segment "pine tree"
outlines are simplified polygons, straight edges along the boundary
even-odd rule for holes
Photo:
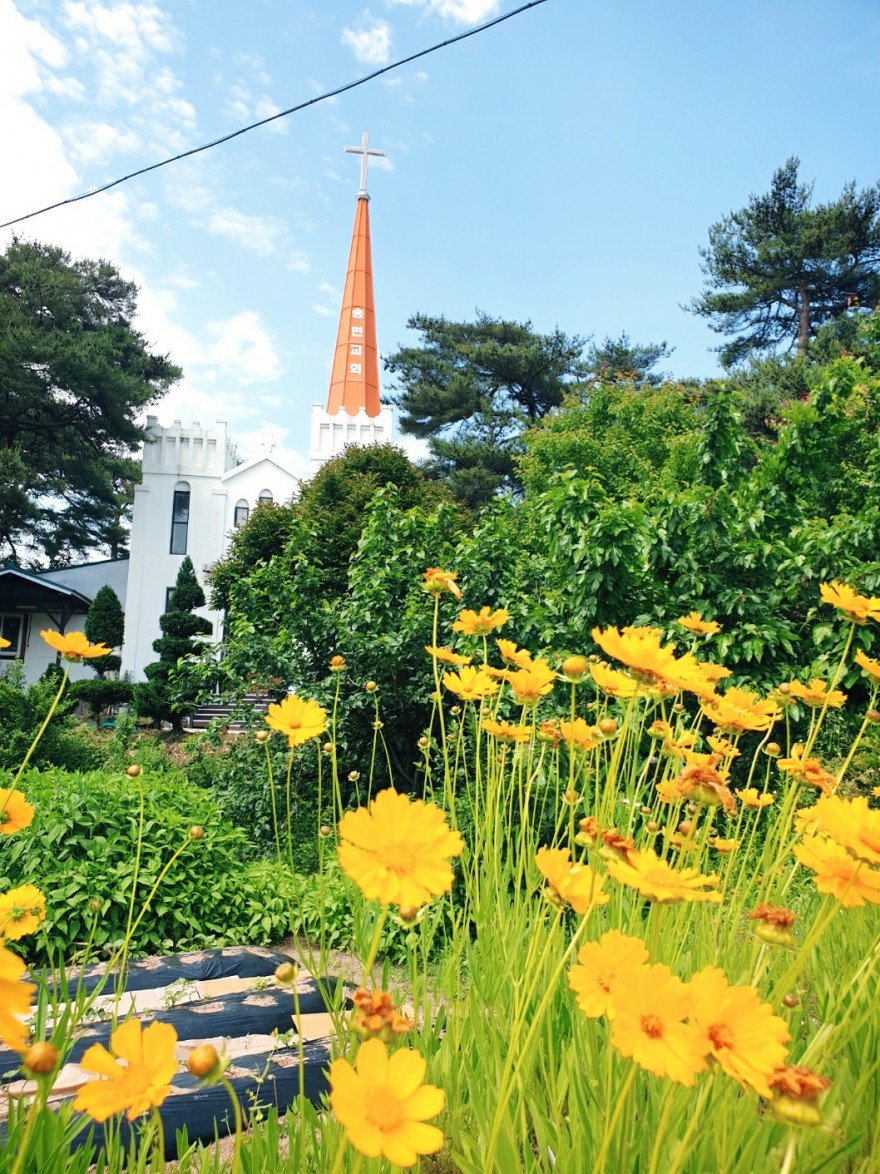
[[[120,648],[124,640],[124,614],[120,600],[114,590],[108,585],[104,585],[98,591],[87,612],[84,625],[85,634],[91,643],[103,643],[109,648]],[[116,653],[87,662],[102,679],[108,671],[118,671],[121,666],[121,658]]]
[[[151,646],[159,655],[159,660],[146,666],[144,670],[148,680],[135,688],[134,703],[139,716],[149,717],[158,723],[169,722],[175,730],[180,730],[184,715],[195,708],[172,701],[169,680],[172,670],[180,659],[196,654],[201,649],[197,637],[210,635],[214,629],[210,621],[196,614],[194,609],[205,605],[205,595],[197,579],[191,559],[187,556],[182,562],[169,603],[169,611],[161,616],[159,622],[162,634]]]

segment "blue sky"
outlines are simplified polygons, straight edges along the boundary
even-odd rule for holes
[[[718,340],[703,322],[679,308],[702,288],[698,251],[710,223],[768,187],[774,170],[794,153],[818,200],[834,198],[850,178],[865,187],[879,179],[880,104],[876,100],[880,14],[876,0],[739,0],[725,5],[694,0],[636,0],[610,4],[550,0],[504,24],[334,99],[104,194],[18,226],[19,235],[65,246],[78,256],[107,256],[140,285],[140,326],[152,345],[184,366],[185,378],[155,410],[162,422],[225,419],[247,457],[271,443],[304,473],[311,403],[325,400],[358,183],[358,161],[343,152],[366,132],[388,160],[370,168],[371,218],[379,348],[386,354],[411,338],[404,323],[415,311],[466,320],[479,310],[599,339],[625,331],[637,342],[665,340],[677,349],[666,365],[676,375],[709,376],[718,369],[710,349]],[[314,96],[518,6],[507,0],[125,0],[0,0],[0,221],[31,211]]]

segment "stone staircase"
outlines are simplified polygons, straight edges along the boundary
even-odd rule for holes
[[[266,697],[248,693],[235,705],[211,704],[201,706],[189,717],[184,720],[184,733],[193,733],[203,731],[219,719],[230,733],[244,733],[247,726],[241,715],[243,710],[250,709],[260,718],[268,708],[269,701]],[[259,729],[261,724],[258,720],[256,725]]]

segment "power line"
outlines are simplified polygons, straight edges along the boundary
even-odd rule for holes
[[[503,14],[478,26],[374,71],[367,75],[265,118],[197,147],[134,171],[106,184],[52,204],[2,223],[0,228],[8,227],[43,214],[49,211],[93,197],[137,177],[208,150],[258,128],[356,88],[402,66],[490,29],[530,9],[546,2],[546,0],[530,0],[518,8]]]

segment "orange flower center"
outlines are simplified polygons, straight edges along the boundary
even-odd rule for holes
[[[650,1013],[649,1015],[643,1015],[640,1021],[642,1030],[650,1039],[657,1039],[663,1037],[663,1024],[659,1017]]]
[[[708,1035],[713,1047],[717,1049],[726,1048],[732,1048],[734,1041],[734,1036],[728,1025],[721,1023],[711,1024],[708,1030]]]
[[[369,1123],[383,1132],[389,1132],[397,1129],[403,1120],[403,1116],[399,1099],[393,1091],[387,1088],[380,1087],[372,1089],[367,1093],[365,1107],[365,1114]]]
[[[596,976],[597,985],[607,994],[611,992],[611,981],[614,976],[614,972],[607,969],[601,969]]]
[[[412,874],[417,864],[417,859],[412,845],[398,842],[392,842],[384,845],[377,853],[381,862],[377,873],[381,879],[385,879],[389,874]]]

